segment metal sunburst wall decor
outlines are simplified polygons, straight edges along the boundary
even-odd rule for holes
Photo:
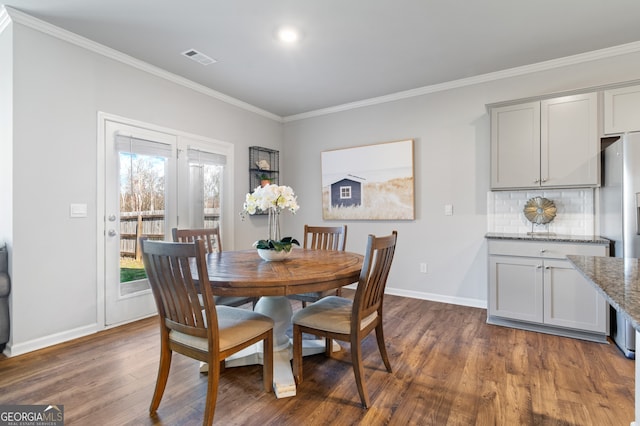
[[[526,218],[528,220],[533,224],[539,225],[551,223],[556,216],[557,209],[553,201],[543,197],[535,197],[528,200],[523,211]]]

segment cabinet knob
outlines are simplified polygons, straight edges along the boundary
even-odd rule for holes
[[[542,267],[542,265],[536,265],[536,269],[541,269]]]
[[[537,179],[534,179],[533,183],[539,183],[540,181],[540,180],[536,178]]]
[[[543,183],[547,182],[547,178],[543,179],[540,181]]]
[[[546,251],[546,249],[540,249],[540,254],[544,254]]]
[[[544,266],[546,267],[543,269],[548,270],[551,268],[549,266]]]

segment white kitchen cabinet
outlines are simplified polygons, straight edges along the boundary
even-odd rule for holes
[[[542,276],[539,270],[540,261],[534,258],[507,256],[490,256],[489,261],[489,301],[489,316],[496,316],[519,320],[539,323],[543,323],[543,295]]]
[[[595,289],[571,264],[568,260],[550,260],[546,259],[543,263],[544,273],[543,281],[544,285],[544,313],[543,320],[545,324],[603,333],[607,333],[607,317],[608,311],[606,301]]]
[[[591,187],[599,185],[599,164],[598,93],[587,93],[513,105],[495,107],[491,109],[491,188],[499,190],[504,189],[523,189],[547,187],[553,188],[570,187]]]
[[[567,254],[602,256],[608,255],[608,244],[582,244],[548,241],[526,240],[489,240],[489,281],[487,321],[492,324],[502,325],[604,342],[608,333],[608,303],[566,259]]]
[[[604,133],[608,135],[634,131],[640,131],[640,85],[637,85],[607,90],[604,91]]]
[[[491,111],[491,189],[521,188],[539,186],[540,166],[540,102],[532,102],[528,103],[494,108]]]

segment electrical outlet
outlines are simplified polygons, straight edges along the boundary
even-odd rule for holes
[[[428,267],[427,263],[420,263],[420,272],[425,274],[428,273]]]

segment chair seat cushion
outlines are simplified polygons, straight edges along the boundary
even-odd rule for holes
[[[243,342],[252,339],[273,328],[274,322],[270,317],[250,310],[220,305],[216,307],[219,329],[219,338],[220,350],[223,351]],[[208,339],[193,336],[173,330],[169,333],[170,340],[205,351],[208,350]]]
[[[348,334],[351,332],[351,328],[352,307],[353,303],[351,299],[335,296],[328,296],[294,313],[292,320],[293,323],[303,326],[337,333]],[[377,318],[377,311],[362,320],[360,327],[364,328]]]

